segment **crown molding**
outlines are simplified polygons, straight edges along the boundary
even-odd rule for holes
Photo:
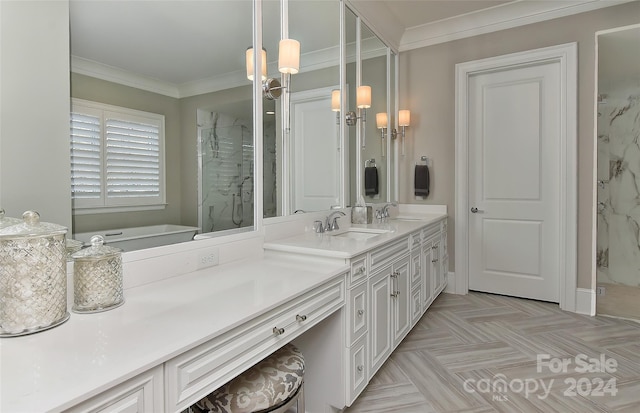
[[[585,12],[626,3],[635,0],[589,0],[567,1],[540,1],[519,0],[504,4],[454,17],[406,29],[402,37],[399,48],[401,52],[502,30]]]
[[[177,85],[138,75],[131,72],[110,66],[87,59],[75,56],[71,56],[71,71],[80,74],[136,88],[168,96],[176,98],[180,97]]]

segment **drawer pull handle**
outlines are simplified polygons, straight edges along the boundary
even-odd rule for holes
[[[363,309],[359,309],[357,312],[358,316],[361,317],[363,316],[364,312],[364,310]]]
[[[438,248],[438,246],[432,246],[432,250],[437,250]]]
[[[358,372],[362,372],[364,370],[364,366],[362,365],[358,365],[357,368]]]
[[[438,259],[434,259],[430,262],[434,263],[438,262]]]
[[[285,330],[284,328],[280,328],[274,327],[273,330],[273,332],[276,336],[284,334]]]
[[[364,274],[365,272],[365,268],[363,267],[359,267],[357,271],[357,274]]]
[[[397,278],[399,274],[398,272],[393,272],[391,275],[392,278]]]
[[[307,318],[307,316],[305,315],[296,315],[296,319],[298,322],[302,322],[306,320]]]

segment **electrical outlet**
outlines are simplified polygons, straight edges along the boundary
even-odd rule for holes
[[[218,248],[208,248],[203,250],[198,253],[197,269],[201,269],[213,266],[218,265],[219,261],[219,255]]]
[[[604,296],[606,291],[605,287],[601,286],[597,286],[599,287],[596,287],[596,295],[600,296]]]

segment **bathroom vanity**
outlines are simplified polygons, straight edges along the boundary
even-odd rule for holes
[[[125,304],[113,310],[96,314],[74,314],[67,323],[45,332],[1,341],[3,384],[2,411],[179,412],[288,342],[295,341],[308,359],[306,375],[307,412],[334,412],[352,403],[375,373],[424,313],[446,284],[447,257],[446,244],[446,213],[434,213],[366,225],[343,225],[343,229],[322,234],[308,232],[264,242],[264,256],[208,268],[125,290]]]

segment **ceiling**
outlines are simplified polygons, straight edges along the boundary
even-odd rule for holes
[[[188,95],[178,91],[182,86],[216,77],[226,77],[218,83],[233,87],[243,83],[244,51],[251,43],[252,2],[248,0],[196,0],[146,1],[124,0],[71,0],[70,7],[72,70],[113,81],[134,74],[141,78],[150,79],[166,88],[166,94],[178,97]],[[534,16],[539,20],[555,16],[543,14],[551,10],[566,10],[576,4],[602,3],[594,0],[550,1],[516,0],[350,0],[348,4],[356,8],[376,29],[377,34],[387,39],[392,47],[401,51],[476,34],[479,26],[484,33],[531,22],[521,18]],[[295,33],[295,25],[290,23],[290,37],[300,36],[303,53],[316,50],[329,50],[338,44],[339,27],[336,17],[338,6],[336,1],[316,0],[289,0],[289,21],[294,22],[303,34]],[[273,62],[277,57],[276,53],[279,34],[279,1],[265,0],[263,4],[263,22],[264,44],[268,51],[268,61]],[[609,6],[629,0],[609,0]],[[229,73],[234,73],[235,84],[229,83]],[[99,73],[110,72],[110,78]],[[80,62],[86,69],[80,70]]]

